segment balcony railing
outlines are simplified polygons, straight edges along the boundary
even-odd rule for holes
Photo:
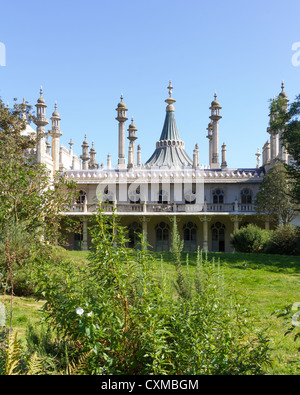
[[[102,205],[104,212],[111,213],[115,210],[118,213],[125,213],[123,214],[132,213],[168,213],[172,212],[183,213],[200,213],[207,212],[211,213],[230,212],[228,213],[245,212],[250,213],[255,212],[253,204],[243,204],[237,203],[227,204],[229,203],[221,204],[213,204],[209,203],[203,204],[188,204],[172,203],[168,204],[158,203],[150,203],[141,203],[137,204],[131,203],[110,204],[106,203]],[[92,213],[96,211],[98,206],[97,204],[90,204],[82,203],[80,204],[75,204],[70,208],[69,213]]]

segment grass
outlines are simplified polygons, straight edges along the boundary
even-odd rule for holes
[[[300,257],[275,255],[228,253],[208,253],[208,259],[218,262],[224,274],[224,280],[228,287],[235,291],[239,299],[243,303],[252,311],[256,318],[258,326],[267,328],[271,346],[272,367],[268,370],[268,374],[289,374],[296,375],[300,373],[300,339],[295,342],[292,334],[284,336],[287,327],[283,326],[284,321],[272,313],[276,310],[280,310],[286,306],[295,302],[300,302]],[[20,339],[24,337],[28,321],[37,326],[41,318],[40,309],[44,302],[37,302],[33,298],[15,297],[13,301],[13,328],[18,331]],[[162,253],[152,252],[158,277],[162,269],[166,275],[170,284],[175,280],[175,267],[170,253]],[[71,258],[75,264],[82,265],[87,262],[87,252],[71,251],[61,251],[63,258]],[[196,253],[188,253],[189,273],[191,277],[196,267]],[[182,270],[186,273],[186,263],[187,253],[182,253]],[[4,301],[9,310],[9,297],[0,296],[0,302]]]

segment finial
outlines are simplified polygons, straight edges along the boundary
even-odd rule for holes
[[[40,90],[40,94],[42,97],[43,91],[43,89],[41,85]]]
[[[175,104],[176,100],[172,98],[172,91],[173,87],[171,83],[171,81],[169,81],[169,87],[168,85],[169,94],[169,98],[164,101],[168,104],[168,105],[166,109],[167,113],[169,111],[175,111],[173,104],[174,102]]]
[[[173,96],[172,95],[173,86],[172,85],[171,81],[170,79],[168,88],[169,92],[169,97]]]
[[[282,79],[281,89],[282,87],[282,93],[284,90],[284,81]]]
[[[57,102],[55,100],[55,106],[54,104],[55,110],[56,112],[57,108]]]
[[[69,144],[71,149],[74,144],[72,140],[71,138]]]
[[[122,103],[123,99],[123,93],[121,93],[121,97],[120,98]]]

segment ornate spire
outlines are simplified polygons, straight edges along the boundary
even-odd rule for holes
[[[284,81],[282,81],[281,87],[281,91],[279,95],[281,97],[282,97],[288,101],[286,92],[284,90]]]
[[[175,118],[175,110],[173,104],[175,101],[172,97],[172,88],[171,80],[168,87],[169,93],[169,98],[164,101],[169,104],[166,109],[166,113],[165,120],[159,141],[157,142],[155,151],[145,164],[148,167],[154,166],[155,167],[170,167],[168,168],[177,167],[181,168],[188,167],[192,167],[193,163],[184,149],[184,142],[180,139]]]
[[[169,105],[166,107],[166,111],[168,112],[171,111],[175,111],[175,109],[173,105],[176,101],[176,100],[172,98],[172,93],[173,87],[171,83],[171,81],[169,81],[169,86],[167,88],[169,91],[169,98],[164,101]]]

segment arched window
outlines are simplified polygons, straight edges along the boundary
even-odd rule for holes
[[[197,226],[192,222],[188,222],[183,226],[184,240],[184,250],[187,251],[196,251],[197,249]]]
[[[81,190],[80,189],[76,202],[78,204],[84,204],[85,200],[86,200],[86,192],[85,192]]]
[[[223,190],[218,188],[213,191],[213,203],[216,204],[223,204],[224,202],[224,192]]]
[[[159,251],[168,251],[169,249],[169,227],[165,222],[161,222],[155,227],[156,239],[156,250]]]
[[[113,192],[111,191],[110,190],[108,185],[107,185],[104,190],[103,197],[104,202],[106,202],[110,204],[113,204],[114,196]]]
[[[211,228],[212,230],[212,251],[215,252],[224,252],[225,250],[225,225],[219,222],[214,223]]]
[[[128,237],[129,241],[128,242],[128,247],[131,248],[136,248],[139,246],[140,240],[140,234],[142,233],[142,229],[141,225],[136,222],[132,222],[128,227]]]
[[[248,188],[244,188],[241,192],[241,203],[244,204],[252,204],[252,193],[250,189]]]

